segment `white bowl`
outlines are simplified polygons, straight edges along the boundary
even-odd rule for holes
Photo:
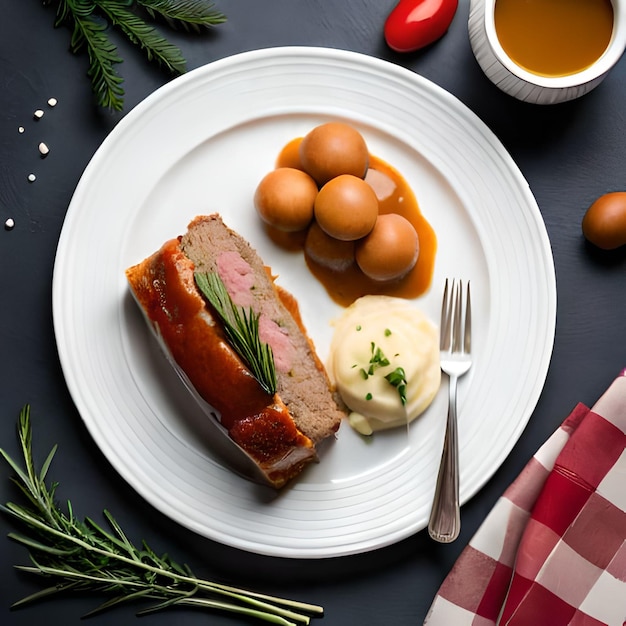
[[[468,24],[470,42],[475,56],[484,73],[495,85],[508,94],[520,100],[538,104],[553,104],[577,98],[590,91],[598,85],[622,56],[626,47],[626,0],[612,0],[614,15],[614,22],[612,36],[607,48],[601,57],[589,67],[579,72],[565,76],[553,77],[541,76],[527,71],[512,61],[501,46],[495,30],[494,16],[495,0],[470,0],[470,10]]]

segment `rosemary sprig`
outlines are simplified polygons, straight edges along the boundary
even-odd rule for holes
[[[211,0],[44,0],[44,5],[55,5],[57,14],[55,26],[67,25],[71,30],[70,49],[75,55],[86,50],[89,60],[88,75],[91,79],[92,89],[98,105],[116,111],[122,111],[124,102],[123,78],[116,72],[116,66],[123,61],[108,35],[109,26],[117,27],[131,43],[144,51],[148,59],[175,75],[185,73],[186,61],[180,49],[169,41],[136,12],[143,11],[150,20],[163,19],[170,27],[198,31],[223,23],[227,17],[215,9]]]
[[[178,606],[190,606],[205,609],[215,609],[255,618],[267,622],[287,626],[310,623],[311,616],[322,616],[322,607],[279,598],[196,578],[189,567],[179,565],[166,555],[160,557],[143,541],[141,548],[135,547],[108,511],[103,512],[112,532],[108,532],[87,517],[82,523],[74,516],[71,503],[67,501],[67,514],[55,502],[56,483],[46,486],[46,477],[57,448],[53,448],[38,472],[33,459],[30,408],[27,404],[20,412],[17,429],[24,465],[20,465],[0,448],[0,453],[14,471],[13,480],[25,497],[27,505],[8,503],[0,507],[0,511],[11,516],[30,531],[29,536],[10,532],[9,537],[29,549],[32,566],[17,566],[20,571],[37,574],[50,581],[50,586],[17,602],[12,606],[19,607],[63,592],[78,591],[98,592],[109,598],[88,615],[94,614],[124,603],[143,599],[156,600],[155,604],[138,613],[143,614]]]
[[[276,392],[277,384],[275,364],[271,346],[261,341],[259,334],[259,316],[250,308],[237,307],[231,299],[221,278],[215,273],[195,272],[195,278],[196,284],[204,296],[213,307],[223,323],[226,335],[231,345],[241,358],[264,389],[272,395]]]

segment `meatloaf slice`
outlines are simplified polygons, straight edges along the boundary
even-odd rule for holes
[[[317,458],[316,445],[336,432],[344,414],[331,390],[326,373],[302,325],[294,298],[277,287],[259,256],[242,237],[227,227],[218,215],[200,216],[193,220],[184,236],[168,241],[156,252],[140,263],[127,269],[126,274],[132,292],[146,319],[179,375],[206,412],[215,417],[230,437],[253,462],[267,483],[278,488],[300,473],[306,465]],[[235,304],[258,314],[260,339],[272,347],[276,367],[277,387],[273,395],[262,387],[229,343],[219,317],[198,289],[194,277],[196,272],[217,273]]]
[[[218,214],[200,216],[193,220],[181,240],[181,250],[193,262],[197,272],[218,272],[235,304],[252,307],[260,316],[260,339],[269,344],[273,349],[277,373],[277,393],[286,405],[298,428],[316,444],[337,432],[344,413],[339,407],[337,399],[330,390],[330,384],[324,368],[317,356],[311,341],[304,331],[294,299],[275,285],[270,273],[257,253],[244,238],[226,226]]]

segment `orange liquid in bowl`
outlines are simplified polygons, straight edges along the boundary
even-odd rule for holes
[[[496,0],[494,17],[496,31],[500,44],[511,60],[524,69],[535,74],[554,77],[570,75],[586,69],[599,59],[607,48],[611,39],[614,19],[613,8],[610,0]]]

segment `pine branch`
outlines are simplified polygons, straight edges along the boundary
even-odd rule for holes
[[[151,19],[162,18],[171,26],[197,31],[223,23],[227,18],[215,9],[211,0],[43,0],[43,5],[56,5],[55,28],[65,24],[71,29],[70,50],[76,55],[86,50],[89,60],[88,76],[98,105],[114,111],[122,111],[124,104],[123,78],[116,72],[116,66],[123,61],[116,47],[109,38],[107,31],[110,26],[114,26],[123,32],[130,42],[145,52],[149,61],[156,63],[174,74],[183,74],[186,70],[186,61],[180,49],[169,41],[134,11],[138,6],[142,7]]]
[[[172,44],[159,34],[157,30],[127,8],[118,0],[95,0],[96,4],[105,14],[112,24],[118,27],[128,38],[133,44],[137,45],[146,52],[149,61],[155,61],[175,74],[183,74],[186,70],[186,63],[181,51],[178,47]]]
[[[91,80],[93,92],[99,105],[117,111],[122,110],[124,90],[122,86],[123,80],[116,72],[115,65],[121,63],[122,59],[117,53],[117,48],[108,38],[106,33],[107,23],[94,15],[95,3],[90,0],[60,0],[58,5],[56,26],[66,23],[73,29],[70,41],[70,49],[75,55],[86,48],[90,65],[87,73]]]
[[[198,31],[202,28],[208,28],[226,22],[226,16],[214,8],[214,4],[205,0],[137,0],[138,4],[143,7],[152,18],[159,16],[166,20],[172,27],[181,27],[185,29]]]
[[[122,58],[118,55],[116,46],[110,42],[105,33],[106,26],[90,16],[83,20],[79,18],[76,23],[76,30],[80,30],[85,39],[90,62],[90,66],[87,73],[91,80],[92,88],[97,100],[98,104],[106,108],[119,111],[123,110],[123,102],[124,90],[122,86],[123,78],[115,71],[115,65],[122,62]]]

